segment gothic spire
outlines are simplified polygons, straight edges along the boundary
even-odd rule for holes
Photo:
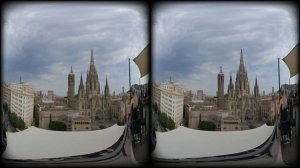
[[[73,73],[72,69],[72,65],[71,67],[71,69],[70,73]]]
[[[244,64],[243,56],[243,52],[241,47],[241,53],[240,60],[240,64]]]
[[[96,69],[94,63],[93,50],[92,48],[91,50],[91,58],[90,62],[89,73],[93,74],[97,74]]]
[[[256,77],[254,89],[254,96],[257,97],[259,96],[259,89],[257,81],[257,75]]]
[[[230,71],[230,84],[234,84],[232,82],[232,75]]]
[[[91,63],[94,63],[93,53],[93,49],[91,49]]]
[[[223,73],[222,70],[222,66],[220,66],[220,72],[218,73]]]
[[[80,86],[83,86],[82,73],[81,73]]]
[[[246,68],[245,68],[243,56],[243,52],[241,48],[240,62],[239,68],[239,72],[247,73],[246,72]],[[248,74],[246,74],[246,75],[247,75]]]
[[[255,85],[257,86],[258,85],[257,82],[257,75],[256,78]]]
[[[107,74],[106,77],[106,86],[108,86],[107,78]]]
[[[106,76],[106,82],[104,90],[105,97],[109,96],[109,88],[107,78],[107,74]]]

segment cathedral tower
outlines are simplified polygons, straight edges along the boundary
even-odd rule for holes
[[[96,96],[100,96],[100,86],[98,78],[98,76],[94,63],[93,50],[91,50],[91,56],[90,65],[87,76],[86,85],[86,91],[88,98],[90,98]]]
[[[249,95],[250,91],[249,83],[248,80],[247,71],[244,64],[242,48],[241,50],[240,63],[238,71],[236,76],[235,89],[236,96],[237,98]]]
[[[72,70],[72,66],[71,65],[71,70],[69,74],[68,75],[68,89],[67,93],[68,101],[68,105],[73,108],[74,102],[74,96],[75,80],[75,75],[74,75]]]
[[[220,71],[218,75],[218,92],[216,93],[218,93],[217,97],[219,98],[223,98],[224,96],[224,75],[222,71],[222,67],[220,67]]]

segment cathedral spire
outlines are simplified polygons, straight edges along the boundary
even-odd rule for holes
[[[93,53],[93,49],[91,49],[91,63],[94,63]]]
[[[90,62],[89,73],[91,74],[95,74],[97,77],[97,73],[94,63],[93,49],[91,49],[91,57]]]
[[[83,86],[82,73],[81,73],[80,86]]]
[[[232,82],[232,75],[230,71],[230,84],[234,84]]]
[[[222,66],[220,66],[220,72],[218,73],[223,73],[222,70]]]
[[[72,65],[71,67],[71,69],[70,73],[73,73],[72,69]]]
[[[255,97],[259,97],[259,89],[257,81],[257,75],[256,77],[254,89],[254,95]]]
[[[241,49],[241,53],[240,60],[240,64],[243,64],[244,66],[243,54],[242,47]]]
[[[246,70],[243,57],[243,52],[241,48],[240,62],[239,69],[240,74],[241,72],[246,73]]]
[[[106,86],[108,86],[107,78],[107,74],[106,77]]]
[[[105,96],[106,97],[110,96],[108,83],[107,78],[107,74],[106,76],[106,82],[104,90],[104,94]]]
[[[256,78],[255,84],[257,87],[257,75]]]

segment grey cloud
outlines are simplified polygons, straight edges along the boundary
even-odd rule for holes
[[[154,39],[154,63],[154,79],[158,81],[164,81],[173,71],[174,79],[181,81],[184,86],[193,90],[200,89],[204,89],[211,95],[215,95],[216,87],[216,79],[219,69],[221,65],[225,74],[225,89],[228,83],[230,72],[233,73],[233,79],[238,68],[240,54],[240,49],[243,48],[245,62],[247,67],[250,85],[252,90],[256,74],[260,77],[262,82],[261,87],[265,90],[270,91],[275,81],[277,74],[274,70],[274,62],[277,62],[277,57],[282,57],[288,53],[297,42],[296,19],[295,15],[291,14],[290,9],[296,10],[295,8],[286,4],[250,3],[183,3],[175,4],[167,3],[158,7],[154,14],[155,25],[153,25]],[[286,77],[281,78],[286,81]]]
[[[120,93],[123,82],[126,87],[129,79],[124,77],[129,75],[124,68],[128,68],[127,59],[135,57],[147,44],[147,24],[146,8],[141,5],[126,3],[122,4],[110,3],[19,3],[11,6],[5,10],[4,41],[4,76],[6,81],[10,82],[19,77],[17,72],[23,72],[23,79],[33,83],[36,88],[45,90],[52,89],[60,95],[65,95],[67,83],[66,77],[70,70],[70,66],[72,66],[76,76],[76,89],[79,85],[80,73],[86,74],[89,65],[90,57],[90,50],[93,49],[96,66],[100,79],[101,86],[104,86],[105,74],[112,74],[107,77],[111,78],[110,89]],[[133,82],[138,82],[139,73],[135,70],[132,74]]]

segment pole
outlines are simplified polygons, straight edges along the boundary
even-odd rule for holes
[[[278,137],[277,134],[278,125],[278,121],[276,121],[280,118],[277,118],[280,112],[279,109],[280,111],[280,107],[278,110],[278,114],[275,114],[275,122],[276,124],[275,129],[276,139]],[[280,70],[279,57],[278,58],[278,85],[279,83],[278,87],[279,85],[278,96],[279,96],[278,99],[280,96]]]
[[[280,70],[279,61],[279,57],[278,59],[278,76],[279,88],[279,92],[280,90]]]
[[[129,91],[131,91],[131,79],[130,66],[130,58],[128,59],[129,65]]]

